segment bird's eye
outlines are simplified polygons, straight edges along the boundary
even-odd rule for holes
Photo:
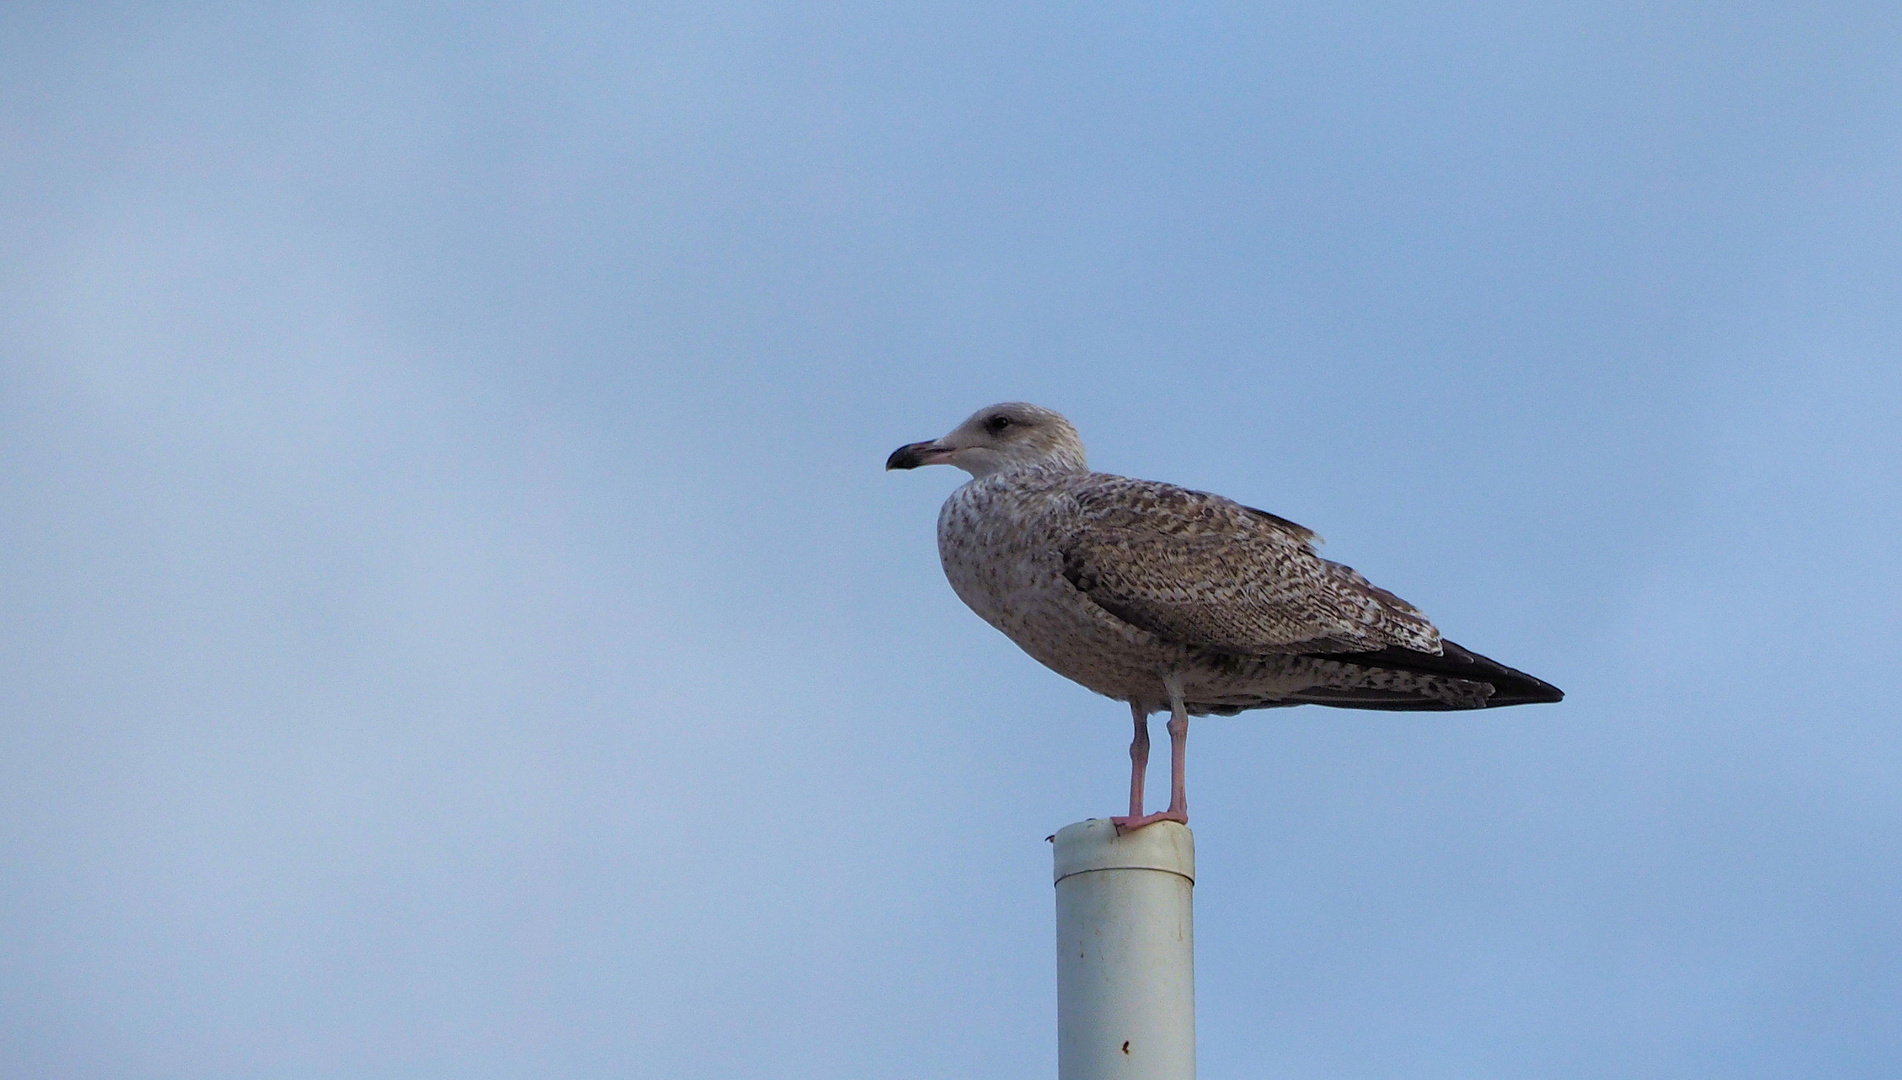
[[[1012,424],[1011,418],[1000,415],[993,417],[986,421],[985,426],[986,430],[994,435],[1000,433]]]

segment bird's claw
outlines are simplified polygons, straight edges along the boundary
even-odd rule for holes
[[[1118,816],[1110,819],[1120,836],[1161,821],[1172,821],[1186,825],[1188,821],[1187,810],[1175,810],[1171,809],[1152,813],[1138,817]]]

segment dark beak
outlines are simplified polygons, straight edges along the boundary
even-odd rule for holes
[[[888,458],[885,466],[886,470],[908,470],[932,463],[926,454],[934,449],[934,441],[924,441],[903,446],[894,451]]]

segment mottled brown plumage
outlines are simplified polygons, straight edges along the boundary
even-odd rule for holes
[[[1161,817],[1186,820],[1179,763],[1188,715],[1307,704],[1390,710],[1452,710],[1560,700],[1557,688],[1449,643],[1419,610],[1350,569],[1316,554],[1314,533],[1292,522],[1209,493],[1089,471],[1080,439],[1064,417],[1036,406],[1010,402],[980,411],[944,438],[899,448],[886,463],[889,469],[949,462],[974,477],[948,498],[939,516],[939,547],[947,579],[967,605],[1043,664],[1098,693],[1130,703],[1137,724],[1130,827]],[[1141,817],[1141,760],[1147,753],[1146,717],[1170,709],[1177,750],[1177,788],[1169,813]]]

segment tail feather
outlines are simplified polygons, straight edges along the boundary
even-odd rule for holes
[[[1312,659],[1352,665],[1369,669],[1404,672],[1437,677],[1427,684],[1434,685],[1443,680],[1458,683],[1490,685],[1491,694],[1473,695],[1440,693],[1407,694],[1388,689],[1316,686],[1296,696],[1302,702],[1352,708],[1397,711],[1435,711],[1558,702],[1563,699],[1563,691],[1537,678],[1470,651],[1450,641],[1442,641],[1442,654],[1435,655],[1398,647],[1366,652],[1309,654]]]

